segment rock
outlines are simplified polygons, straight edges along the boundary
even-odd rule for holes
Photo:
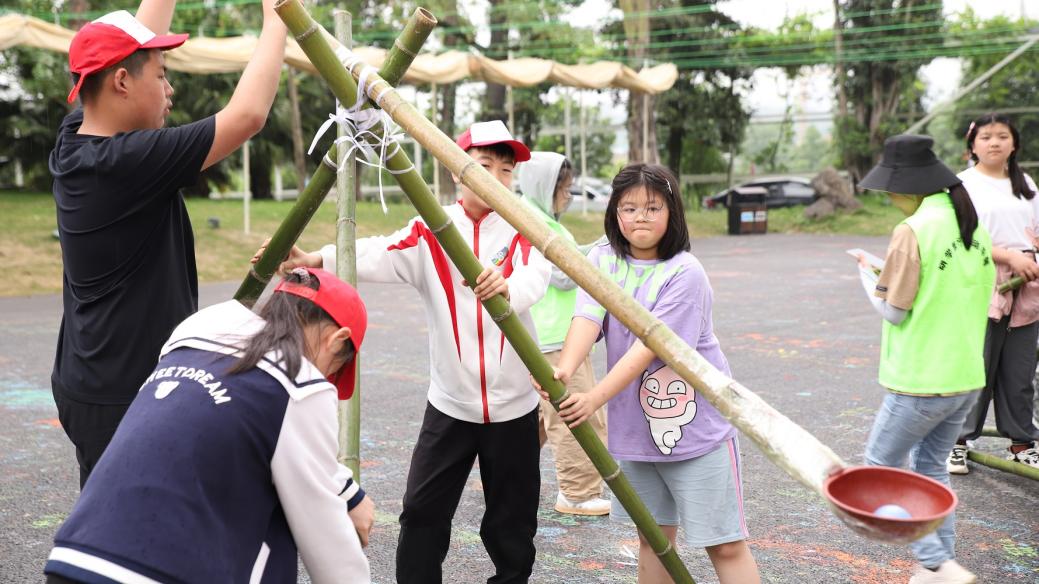
[[[816,201],[805,209],[804,214],[804,218],[814,220],[833,215],[836,210],[834,203],[828,198],[821,198]]]
[[[819,195],[821,199],[829,199],[835,208],[853,211],[862,207],[861,202],[856,199],[851,184],[839,175],[834,167],[828,167],[811,180],[811,185]]]

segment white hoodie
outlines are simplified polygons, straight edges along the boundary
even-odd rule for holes
[[[537,407],[539,399],[530,382],[528,371],[470,288],[462,285],[463,277],[420,217],[415,217],[406,227],[389,236],[369,237],[357,241],[357,272],[359,281],[381,283],[408,283],[418,290],[425,304],[429,331],[430,382],[428,400],[437,410],[456,419],[476,423],[505,422],[525,415]],[[497,213],[492,212],[476,222],[457,203],[443,207],[482,265],[497,267],[508,280],[510,305],[535,340],[536,335],[529,309],[544,295],[549,281],[550,265],[536,249]],[[321,249],[325,270],[334,270],[336,249],[333,244]]]

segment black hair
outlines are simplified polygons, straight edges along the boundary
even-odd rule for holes
[[[1011,153],[1008,159],[1008,175],[1011,181],[1012,191],[1016,197],[1030,200],[1034,198],[1036,193],[1032,191],[1017,161],[1017,156],[1021,147],[1020,133],[1007,115],[996,113],[989,113],[974,120],[970,126],[966,138],[967,147],[970,158],[975,162],[979,160],[973,149],[975,139],[981,128],[993,124],[1003,124],[1009,128],[1012,136],[1014,150]]]
[[[553,201],[554,199],[554,195],[559,191],[562,186],[572,180],[574,176],[573,166],[567,158],[563,159],[558,175],[553,193]]]
[[[304,327],[314,324],[328,324],[339,327],[327,312],[309,300],[289,293],[275,292],[259,312],[259,316],[265,320],[264,328],[249,340],[239,360],[230,368],[229,373],[243,372],[254,367],[269,351],[279,355],[291,377],[295,377],[299,372],[305,353]],[[285,276],[286,281],[303,285],[315,290],[319,289],[318,279],[309,274],[293,272]],[[342,350],[338,356],[348,363],[357,353],[352,339],[347,339]]]
[[[120,68],[126,69],[129,74],[135,77],[139,76],[143,70],[144,66],[150,58],[152,52],[160,49],[138,49],[119,62],[102,70],[89,74],[83,82],[79,92],[80,101],[84,103],[94,100],[100,92],[105,79]],[[79,81],[80,73],[71,73],[73,86]]]
[[[691,250],[688,227],[686,223],[678,181],[674,174],[666,167],[654,164],[636,163],[624,167],[615,177],[612,182],[612,193],[607,206],[604,221],[604,230],[612,248],[618,256],[624,258],[630,255],[630,245],[621,230],[618,217],[619,202],[629,190],[639,187],[645,187],[650,197],[659,196],[666,202],[668,210],[668,223],[664,234],[657,247],[657,254],[660,259],[667,260],[681,252]]]
[[[492,145],[470,147],[467,151],[470,155],[475,158],[474,151],[481,151],[489,154],[496,158],[504,160],[509,163],[515,164],[515,153],[512,147],[507,144],[502,143],[490,144]]]
[[[961,238],[969,251],[972,247],[974,234],[979,222],[978,215],[966,189],[961,182],[948,188],[948,194],[953,206],[958,225]]]

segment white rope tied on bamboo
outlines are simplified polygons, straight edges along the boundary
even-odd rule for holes
[[[345,108],[337,101],[336,112],[329,115],[317,131],[308,151],[311,155],[322,136],[335,124],[342,124],[348,128],[347,132],[332,143],[337,146],[344,143],[351,144],[342,157],[343,161],[353,153],[359,153],[357,161],[377,170],[379,181],[379,197],[383,212],[388,214],[388,208],[385,201],[382,169],[396,175],[410,173],[415,167],[411,164],[405,169],[394,170],[387,167],[386,162],[400,151],[399,141],[406,136],[399,127],[382,109],[372,108],[364,109],[368,79],[378,71],[368,65],[359,57],[341,45],[336,50],[336,55],[352,76],[355,68],[361,68],[358,75],[356,101],[349,108]],[[371,130],[381,124],[383,130],[381,136]],[[337,166],[337,170],[341,170],[342,166]]]

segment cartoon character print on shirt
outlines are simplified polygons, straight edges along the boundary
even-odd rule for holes
[[[690,386],[669,367],[663,366],[654,371],[644,371],[639,393],[639,401],[647,421],[656,446],[662,454],[669,455],[683,436],[682,428],[693,420],[697,411],[694,389]]]

